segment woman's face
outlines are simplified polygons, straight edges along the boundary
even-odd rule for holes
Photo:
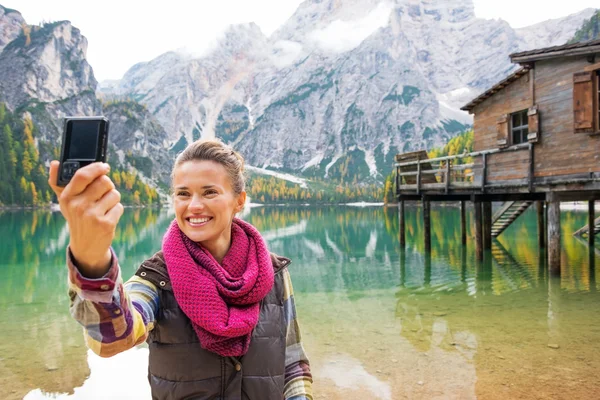
[[[236,194],[233,189],[231,180],[224,166],[214,161],[188,161],[177,167],[173,174],[174,204],[177,223],[184,234],[193,241],[201,244],[214,255],[215,251],[220,252],[228,250],[230,245],[232,220],[237,212],[241,211],[246,198],[246,193]]]

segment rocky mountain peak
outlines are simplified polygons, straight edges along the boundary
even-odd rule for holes
[[[22,16],[18,11],[6,8],[0,5],[0,53],[7,44],[18,37],[21,32],[24,25],[25,25],[25,21]]]
[[[92,69],[86,60],[87,41],[77,28],[73,27],[69,21],[61,21],[38,26],[29,26],[16,38],[9,43],[0,54],[0,100],[4,101],[11,110],[33,99],[40,102],[49,103],[74,97],[86,92],[94,92],[97,84]]]

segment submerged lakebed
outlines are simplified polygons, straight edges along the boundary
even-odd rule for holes
[[[585,212],[562,211],[562,277],[548,277],[544,258],[537,248],[535,211],[527,211],[496,242],[484,261],[477,264],[471,239],[466,248],[460,245],[460,211],[454,207],[432,208],[432,252],[424,254],[421,208],[407,207],[407,246],[401,251],[398,240],[398,214],[394,208],[370,207],[266,207],[247,208],[244,218],[261,230],[272,251],[293,259],[290,266],[303,340],[313,368],[315,399],[485,399],[594,398],[600,391],[600,384],[594,376],[600,368],[600,296],[596,279],[600,256],[600,247],[590,257],[587,245],[571,235],[587,222]],[[4,275],[0,283],[0,399],[149,399],[147,377],[147,349],[144,345],[109,359],[101,359],[86,349],[80,327],[69,315],[64,257],[69,234],[61,214],[44,211],[12,211],[0,213],[0,267]],[[159,249],[163,233],[174,216],[166,209],[127,209],[121,220],[114,245],[126,280],[140,263]],[[468,213],[468,226],[472,225],[472,214]]]

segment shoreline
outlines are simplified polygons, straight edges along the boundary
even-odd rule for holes
[[[360,207],[374,207],[393,208],[398,206],[398,203],[370,202],[351,202],[329,203],[253,203],[250,202],[245,204],[248,209],[269,206],[283,207],[284,206],[309,207],[337,206]],[[57,212],[61,210],[56,202],[49,205],[39,206],[0,206],[0,212],[13,211],[44,211]],[[567,211],[588,211],[588,206],[587,202],[561,202],[560,209]],[[155,209],[170,208],[172,204],[161,204],[157,205],[124,205],[124,209],[141,209],[150,208]],[[439,202],[439,204],[445,207],[456,207],[460,204],[457,202]],[[600,212],[600,200],[595,203],[595,210]],[[417,205],[420,201],[412,201],[405,205],[410,206]]]

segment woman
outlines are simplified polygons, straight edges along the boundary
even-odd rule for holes
[[[195,399],[312,400],[312,378],[308,360],[301,344],[287,259],[270,254],[257,229],[234,216],[243,208],[246,198],[244,186],[242,157],[229,147],[217,141],[199,141],[190,145],[177,157],[172,174],[173,203],[176,217],[163,237],[162,250],[143,263],[133,277],[123,285],[117,258],[110,246],[123,209],[119,193],[108,176],[108,164],[96,163],[80,169],[64,189],[56,186],[58,161],[51,162],[49,182],[58,197],[61,210],[69,225],[70,239],[67,255],[72,316],[86,328],[86,343],[98,356],[109,357],[146,341],[149,345],[149,378],[153,399]]]

